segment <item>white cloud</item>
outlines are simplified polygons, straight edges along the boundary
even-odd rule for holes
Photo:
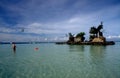
[[[1,41],[12,42],[19,42],[17,41],[21,42],[30,41],[28,42],[35,41],[42,41],[40,42],[49,41],[66,41],[67,39],[67,37],[62,37],[58,36],[48,37],[38,36],[26,34],[27,35],[15,34],[1,33],[0,34],[0,38],[1,36],[0,41],[1,43]]]
[[[106,38],[110,39],[119,38],[120,38],[120,35],[116,36],[107,36]]]
[[[7,40],[12,40],[12,38],[16,38],[13,40],[27,40],[31,39],[35,40],[39,38],[39,36],[33,36],[29,35],[28,37],[28,34],[38,34],[36,35],[43,34],[47,34],[47,36],[49,36],[54,35],[54,37],[50,40],[64,40],[64,38],[59,37],[60,34],[64,35],[67,33],[71,32],[74,34],[78,33],[79,32],[86,32],[86,34],[89,34],[89,28],[94,25],[97,26],[98,26],[101,21],[105,22],[105,26],[104,27],[108,33],[108,35],[112,33],[118,34],[120,33],[119,31],[120,27],[120,22],[119,24],[120,19],[116,19],[117,16],[119,16],[120,10],[120,5],[110,6],[95,10],[96,11],[84,11],[81,9],[88,8],[88,6],[91,6],[92,8],[92,4],[90,5],[87,4],[89,3],[87,0],[73,3],[72,5],[66,6],[67,0],[49,0],[45,1],[37,0],[31,0],[28,2],[23,2],[17,5],[11,5],[5,6],[7,5],[2,4],[2,7],[5,7],[11,11],[13,11],[13,15],[11,12],[10,15],[14,16],[14,14],[17,15],[21,15],[23,19],[21,21],[17,21],[20,23],[17,25],[13,26],[6,28],[8,27],[1,26],[0,28],[0,32],[2,32],[0,35],[1,36],[2,36],[2,40],[6,39]],[[45,37],[41,37],[41,40],[48,40],[51,38],[47,38],[45,35]],[[118,37],[119,39],[119,36],[108,36],[108,38]],[[20,33],[19,33],[22,28],[24,28],[24,32]],[[12,34],[8,34],[10,33],[15,33],[14,35]],[[24,5],[20,5],[23,3],[24,3]],[[7,34],[4,34],[3,36],[3,33],[7,33]],[[20,34],[15,35],[17,33],[18,33]],[[111,34],[113,35],[115,34]],[[116,32],[113,32],[114,31]],[[21,38],[23,39],[20,39]]]
[[[11,28],[4,27],[0,27],[0,32],[11,33],[12,32],[16,32],[16,30]]]

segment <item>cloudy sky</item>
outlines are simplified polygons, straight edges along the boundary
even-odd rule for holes
[[[0,41],[51,41],[62,40],[66,40],[66,34],[70,32],[74,34],[76,34],[80,32],[84,32],[86,33],[85,37],[88,38],[89,34],[89,30],[91,26],[97,26],[99,25],[101,21],[103,21],[104,29],[103,28],[104,35],[108,38],[120,38],[120,0],[0,0]]]

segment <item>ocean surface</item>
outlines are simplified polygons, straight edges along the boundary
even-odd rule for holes
[[[49,43],[33,44],[16,44],[17,48],[16,47],[16,52],[13,51],[12,48],[11,44],[0,44],[0,78],[120,78],[120,42],[116,42],[116,44],[114,45],[104,46],[86,45],[57,45],[53,43]]]

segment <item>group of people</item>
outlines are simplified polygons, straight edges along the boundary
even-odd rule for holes
[[[16,51],[16,47],[15,43],[12,43],[12,48],[15,53]],[[40,49],[37,47],[33,49],[36,50],[36,51]]]

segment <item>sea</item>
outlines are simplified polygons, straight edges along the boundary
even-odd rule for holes
[[[68,45],[66,44],[58,45],[54,43],[44,43],[34,44],[36,43],[30,44],[16,44],[16,51],[13,50],[11,44],[0,44],[0,78],[120,78],[120,42],[115,42],[115,45],[109,45],[105,46],[97,45]]]

